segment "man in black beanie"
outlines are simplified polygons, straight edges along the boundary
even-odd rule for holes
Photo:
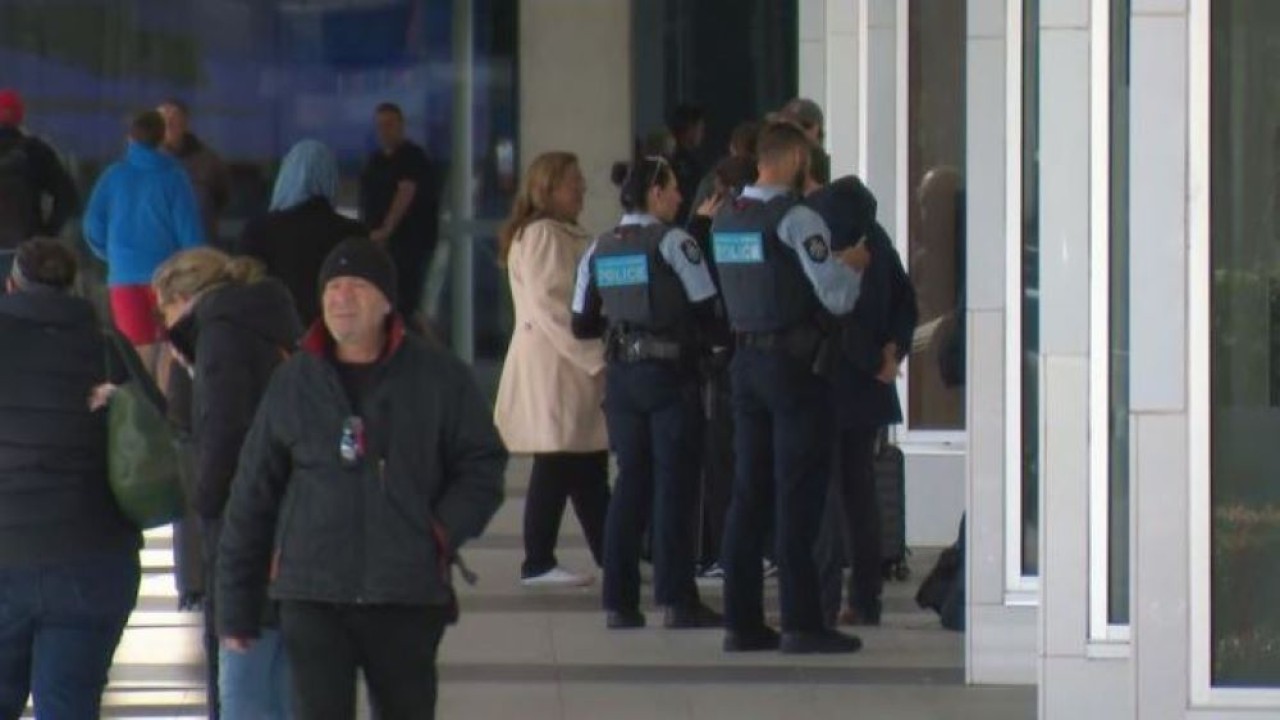
[[[355,718],[356,672],[362,669],[382,720],[434,718],[437,647],[458,609],[450,578],[458,547],[481,533],[501,503],[507,454],[492,423],[490,411],[466,365],[406,331],[396,311],[396,271],[388,254],[368,239],[343,241],[326,259],[319,279],[323,316],[302,341],[302,351],[278,369],[246,441],[224,522],[217,579],[219,629],[228,650],[245,650],[258,634],[263,586],[270,583],[270,598],[280,603],[281,627],[296,689],[295,716],[319,720]]]

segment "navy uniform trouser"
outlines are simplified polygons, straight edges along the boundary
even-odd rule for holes
[[[782,352],[743,348],[736,353],[732,367],[735,436],[735,481],[722,552],[725,575],[725,612],[727,629],[746,633],[764,626],[762,556],[767,536],[767,513],[773,509],[782,626],[783,632],[818,632],[823,629],[819,584],[814,551],[828,489],[831,429],[827,383],[812,372],[810,366]]]
[[[695,581],[696,538],[703,423],[697,376],[686,367],[668,361],[645,361],[633,363],[612,362],[607,369],[605,409],[611,445],[617,457],[619,473],[609,507],[605,533],[603,603],[606,610],[627,611],[638,609],[640,592],[639,566],[645,519],[651,518],[654,565],[654,593],[657,604],[667,606],[686,606],[699,602]]]

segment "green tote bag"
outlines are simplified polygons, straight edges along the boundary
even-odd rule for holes
[[[149,529],[170,524],[183,516],[185,506],[176,431],[165,416],[164,399],[132,348],[115,333],[108,333],[109,342],[123,362],[127,377],[112,396],[108,406],[108,472],[110,486],[119,507],[125,516],[141,529]]]

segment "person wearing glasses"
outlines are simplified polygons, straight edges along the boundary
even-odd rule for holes
[[[607,366],[604,406],[610,438],[618,460],[619,474],[607,515],[604,554],[603,604],[609,629],[643,628],[647,620],[640,610],[640,558],[646,511],[650,510],[655,563],[654,594],[668,629],[720,627],[723,618],[701,602],[695,581],[699,470],[703,430],[698,365],[707,348],[725,344],[716,306],[718,293],[700,244],[674,223],[682,201],[676,174],[665,158],[652,157],[615,169],[614,181],[620,185],[624,215],[618,227],[598,237],[579,263],[572,305],[572,329],[577,338],[605,338]]]
[[[863,242],[840,253],[832,252],[830,230],[818,214],[801,203],[799,196],[808,178],[813,144],[797,126],[778,122],[764,130],[758,145],[758,180],[719,212],[712,226],[713,250],[735,347],[731,368],[734,417],[735,480],[722,550],[725,573],[725,651],[734,652],[780,650],[785,653],[850,653],[861,649],[861,641],[828,628],[823,620],[814,550],[829,482],[830,444],[833,438],[829,384],[821,375],[832,319],[852,312],[861,290],[861,272],[871,260]],[[765,625],[761,556],[770,496],[775,497],[774,508],[782,634]]]

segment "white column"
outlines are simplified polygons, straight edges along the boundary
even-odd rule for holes
[[[968,604],[966,646],[968,680],[978,684],[1033,684],[1036,677],[1035,635],[1036,607],[1024,599],[1013,602],[1006,579],[1006,558],[1010,544],[1019,541],[1007,532],[1005,512],[1010,473],[1019,473],[1019,465],[1006,462],[1006,427],[1009,407],[1006,389],[1006,344],[1015,338],[1007,332],[1006,284],[1019,267],[1006,264],[1009,243],[1019,243],[1020,220],[1011,223],[1009,212],[1020,216],[1020,206],[1007,203],[1011,181],[1008,163],[1019,161],[1018,123],[1009,118],[1020,118],[1015,77],[1009,78],[1010,35],[1004,2],[970,2],[968,12],[966,131],[968,364],[967,391],[967,507],[966,586]]]
[[[1208,507],[1192,507],[1188,397],[1188,341],[1191,336],[1186,309],[1190,299],[1187,270],[1190,216],[1188,175],[1190,107],[1205,107],[1209,97],[1190,98],[1189,30],[1186,0],[1134,0],[1131,27],[1131,134],[1130,247],[1131,402],[1133,423],[1133,465],[1134,547],[1132,625],[1134,640],[1133,678],[1137,718],[1144,720],[1178,720],[1188,716],[1190,660],[1190,537],[1191,513],[1199,511],[1207,524]],[[1193,238],[1207,253],[1208,233]],[[1209,190],[1200,185],[1198,195]]]
[[[1040,186],[1041,444],[1041,502],[1040,719],[1051,720],[1086,717],[1096,720],[1129,718],[1132,707],[1126,648],[1110,646],[1097,658],[1090,643],[1090,447],[1089,443],[1091,252],[1107,253],[1108,228],[1105,212],[1093,223],[1095,203],[1107,201],[1109,110],[1105,92],[1109,41],[1106,24],[1107,4],[1080,0],[1041,2],[1039,81]],[[1106,296],[1097,299],[1105,310]]]
[[[594,234],[616,223],[618,211],[616,192],[609,178],[613,163],[630,159],[632,130],[631,39],[631,0],[526,0],[519,3],[520,142],[522,166],[526,167],[539,153],[558,149],[577,153],[589,186],[581,224]]]

